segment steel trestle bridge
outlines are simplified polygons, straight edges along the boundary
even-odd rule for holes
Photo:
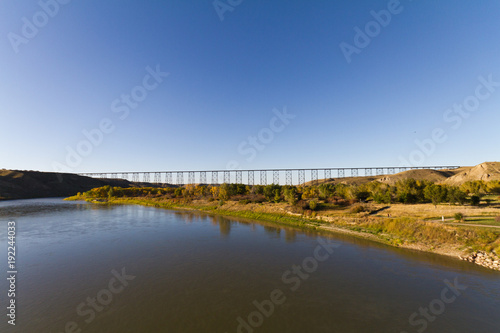
[[[296,185],[303,184],[307,182],[318,183],[319,179],[330,179],[350,177],[375,176],[380,176],[393,174],[409,170],[425,169],[436,170],[446,170],[459,168],[459,166],[434,166],[402,167],[374,167],[352,168],[323,168],[301,169],[267,169],[245,170],[216,170],[194,171],[164,171],[142,172],[119,172],[97,173],[79,173],[79,175],[103,179],[123,179],[135,182],[149,183],[167,186],[172,185],[205,184],[218,185],[224,183],[231,183],[253,185],[266,185],[270,184],[289,185]]]

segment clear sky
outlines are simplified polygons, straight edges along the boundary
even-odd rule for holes
[[[283,168],[346,167],[420,165],[473,165],[486,161],[498,161],[500,134],[500,2],[496,0],[472,1],[458,0],[344,1],[194,0],[152,1],[2,0],[0,6],[0,168],[27,170],[89,172]]]

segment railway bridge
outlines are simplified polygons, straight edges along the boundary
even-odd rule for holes
[[[79,175],[105,179],[123,179],[135,182],[151,183],[159,185],[176,185],[180,186],[190,184],[210,184],[215,185],[225,183],[232,183],[252,185],[266,185],[270,184],[291,185],[296,185],[303,184],[307,182],[317,183],[320,179],[326,179],[352,177],[375,176],[389,175],[409,170],[423,169],[438,170],[447,170],[459,168],[459,166],[434,166],[400,167],[379,167],[345,168],[321,168],[299,169],[267,169],[245,170],[225,170],[181,171],[156,171],[134,172],[114,172],[92,173],[79,173]]]

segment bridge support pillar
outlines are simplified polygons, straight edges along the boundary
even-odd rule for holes
[[[177,172],[177,182],[176,180],[177,185],[184,185],[183,172]]]
[[[260,184],[265,186],[266,184],[267,186],[267,171],[261,170],[260,173]]]
[[[165,177],[165,185],[172,185],[173,183],[173,181],[172,172],[166,172]]]
[[[292,185],[292,170],[286,170],[286,185]]]
[[[345,176],[345,170],[343,169],[339,169],[337,170],[338,172],[338,178],[344,178]]]
[[[195,172],[192,172],[192,171],[188,173],[188,184],[195,184]]]
[[[248,181],[249,185],[252,185],[253,187],[254,183],[254,172],[253,170],[249,170],[248,173]]]
[[[139,182],[139,173],[132,173],[132,182]]]
[[[160,184],[161,182],[161,173],[157,172],[155,172],[154,177],[154,183],[156,184]]]
[[[305,170],[301,169],[303,170],[299,170],[299,185],[303,185],[305,182]]]
[[[311,178],[312,184],[316,185],[318,182],[318,170],[316,169],[312,169],[311,172]]]
[[[273,170],[273,184],[279,185],[279,171],[277,170]]]

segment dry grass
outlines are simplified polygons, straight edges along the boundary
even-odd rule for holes
[[[492,207],[486,207],[443,205],[439,205],[436,207],[431,204],[417,204],[413,205],[393,204],[390,208],[384,211],[384,213],[389,214],[394,217],[412,217],[426,219],[434,218],[438,219],[442,216],[450,218],[454,216],[455,213],[461,213],[465,216],[495,216],[500,214],[500,208]]]

